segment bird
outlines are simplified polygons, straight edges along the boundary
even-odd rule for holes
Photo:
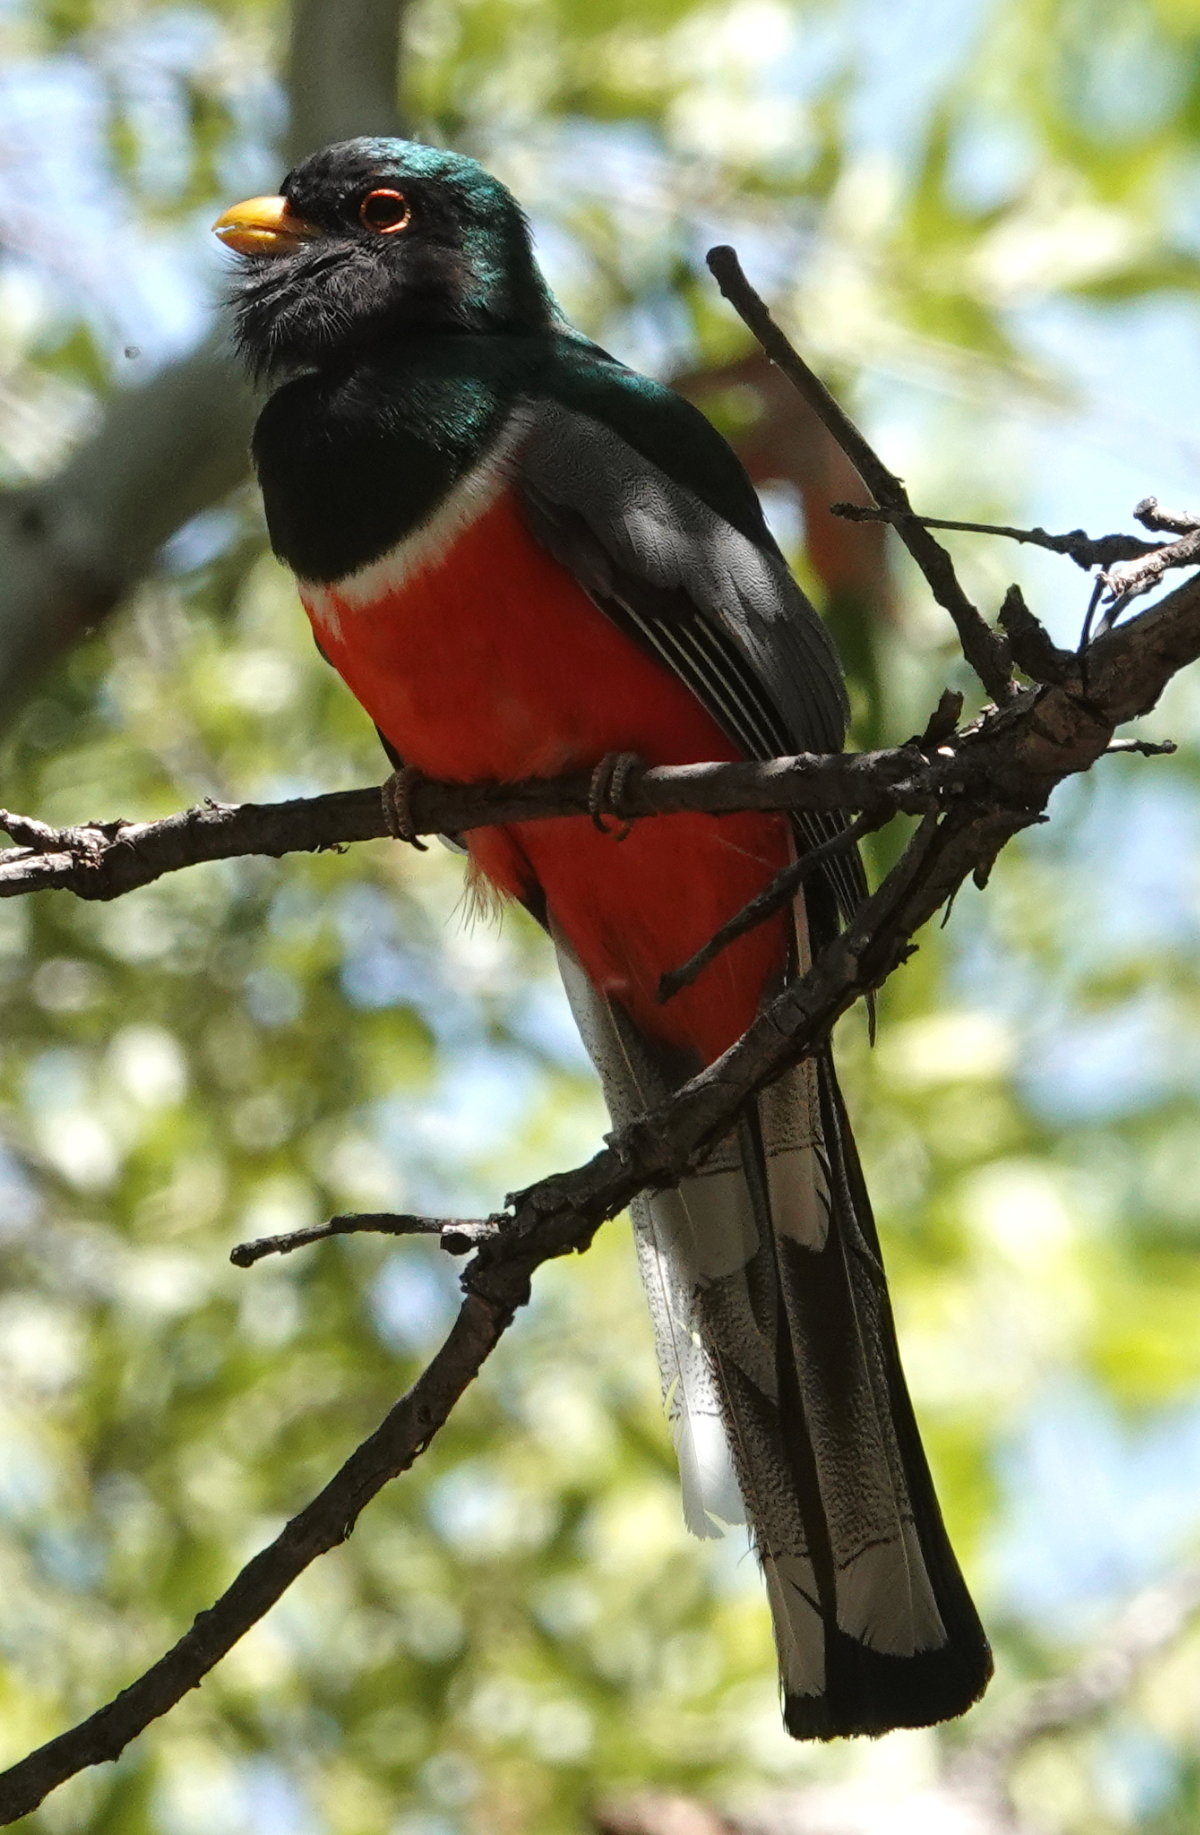
[[[664,765],[841,750],[848,705],[833,642],[789,571],[740,460],[695,406],[607,353],[567,322],[537,264],[529,221],[509,189],[471,158],[414,141],[360,137],[313,152],[285,177],[279,194],[234,204],[213,227],[238,259],[229,294],[235,344],[267,396],[251,441],[271,545],[294,578],[318,646],[375,724],[390,759],[398,833],[413,778],[507,781],[591,769],[613,789],[630,759]],[[642,1195],[631,1209],[690,1530],[707,1537],[746,1523],[770,1600],[785,1728],[796,1739],[827,1739],[932,1724],[964,1712],[987,1687],[992,1655],[943,1523],[901,1367],[876,1226],[828,1046],[752,1098],[735,1127],[675,1189]],[[520,902],[550,936],[575,1018],[617,1126],[636,1118],[722,1054],[842,926],[865,893],[856,850],[830,850],[791,906],[742,936],[669,1000],[659,984],[797,856],[838,835],[843,816],[683,813],[622,826],[599,812],[471,829],[465,838],[469,875],[496,898]]]

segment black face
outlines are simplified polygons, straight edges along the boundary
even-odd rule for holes
[[[532,255],[528,226],[511,193],[472,160],[405,141],[364,139],[338,144],[312,156],[287,175],[280,202],[261,199],[226,214],[217,232],[243,255],[243,271],[231,295],[239,347],[257,374],[343,363],[370,347],[414,331],[529,333],[551,325],[555,309]],[[257,220],[237,213],[260,210]]]

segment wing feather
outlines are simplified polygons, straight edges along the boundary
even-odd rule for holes
[[[847,709],[839,667],[825,626],[794,580],[777,549],[756,543],[602,422],[553,400],[522,404],[526,433],[515,457],[514,482],[533,536],[569,570],[601,608],[680,677],[747,757],[764,759],[800,751],[841,749]],[[823,868],[823,877],[845,918],[866,892],[858,854],[849,850]],[[811,848],[846,827],[840,816],[805,812],[795,819],[801,845]]]

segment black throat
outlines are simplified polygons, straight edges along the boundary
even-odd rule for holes
[[[326,366],[288,381],[269,399],[254,430],[253,449],[273,550],[303,580],[325,584],[341,579],[380,558],[426,520],[457,482],[482,460],[502,432],[522,384],[538,366],[546,341],[534,338],[448,335],[410,339],[348,363]]]

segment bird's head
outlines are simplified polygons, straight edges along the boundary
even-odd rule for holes
[[[218,237],[244,259],[232,296],[239,346],[253,369],[261,375],[336,362],[410,331],[528,333],[554,322],[555,306],[534,259],[526,219],[509,190],[474,161],[450,152],[400,140],[363,138],[336,144],[307,158],[289,173],[278,196],[252,199],[231,208],[213,226]]]

